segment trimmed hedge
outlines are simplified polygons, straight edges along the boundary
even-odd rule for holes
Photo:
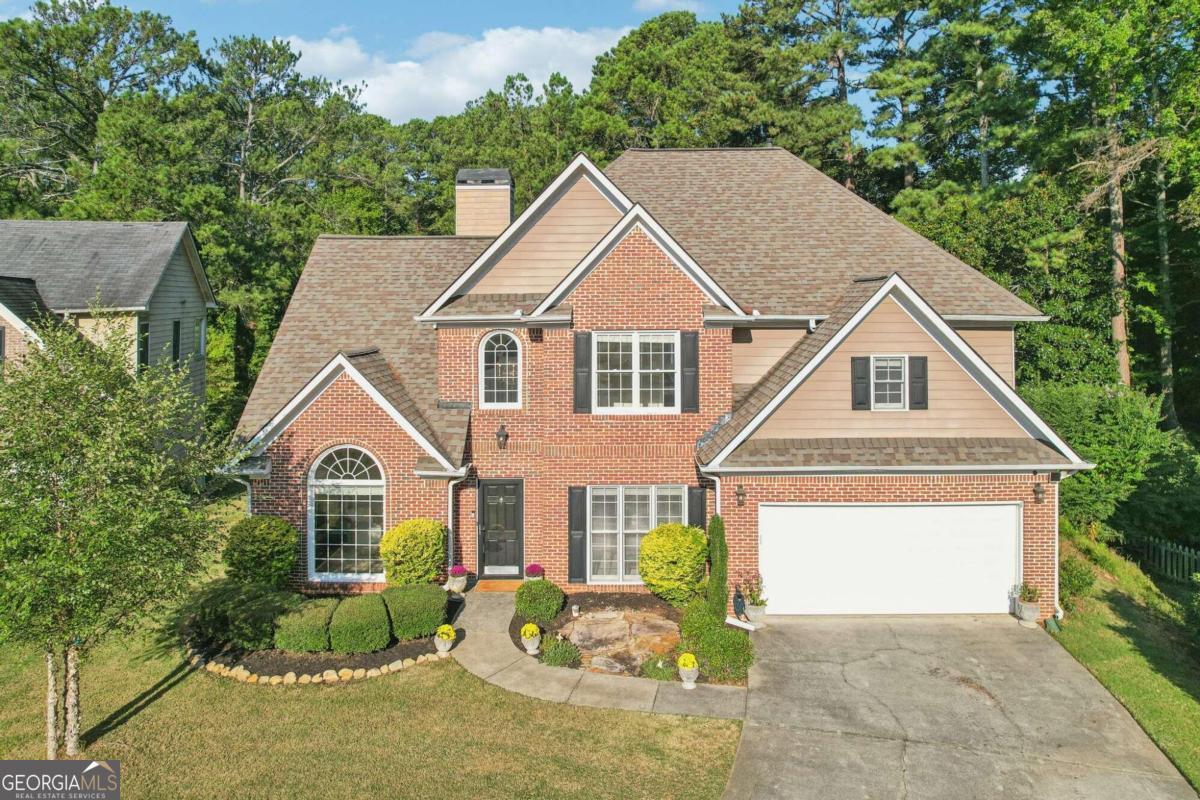
[[[298,594],[280,591],[268,586],[240,583],[229,578],[212,582],[201,589],[193,598],[194,610],[192,621],[195,633],[213,645],[231,645],[248,650],[270,649],[274,643],[276,620],[301,604],[302,598]]]
[[[515,596],[516,613],[524,620],[534,622],[542,626],[549,624],[557,615],[565,602],[565,596],[562,590],[548,579],[525,581],[517,590]]]
[[[294,652],[321,652],[330,650],[329,633],[329,625],[331,617],[339,603],[339,598],[330,597],[307,600],[294,610],[283,615],[276,622],[274,641],[276,649]]]
[[[697,599],[687,606],[680,624],[681,638],[680,650],[694,653],[698,659],[701,674],[712,680],[721,681],[744,680],[754,659],[752,642],[744,631],[728,626],[724,622],[724,614],[717,616],[711,612],[705,600]]]
[[[696,596],[705,577],[707,550],[707,538],[701,529],[676,523],[667,523],[654,528],[643,538],[640,551],[638,570],[643,581],[652,593],[677,607],[684,606]]]
[[[381,594],[391,619],[392,632],[397,640],[409,640],[432,635],[445,620],[448,602],[448,592],[435,585],[391,587]]]
[[[227,575],[230,579],[245,584],[256,584],[282,589],[295,568],[299,546],[299,535],[294,527],[281,518],[269,516],[254,516],[243,519],[231,527],[223,554]]]
[[[708,549],[710,572],[706,587],[706,596],[709,609],[715,615],[725,617],[728,598],[728,553],[723,520],[719,515],[714,515],[710,521],[708,531]]]
[[[380,550],[388,583],[395,586],[424,584],[436,581],[446,560],[447,529],[441,522],[427,518],[414,518],[400,523],[386,532],[381,539]]]
[[[329,627],[330,648],[337,653],[370,653],[387,647],[391,640],[391,630],[384,601],[379,594],[364,594],[343,599],[333,612]]]

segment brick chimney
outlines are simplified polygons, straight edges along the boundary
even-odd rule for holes
[[[456,235],[498,236],[511,223],[512,211],[512,179],[508,169],[489,168],[485,169],[459,169],[456,178]]]

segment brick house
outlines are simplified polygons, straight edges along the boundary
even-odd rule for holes
[[[401,519],[424,515],[448,523],[451,559],[481,577],[517,577],[533,561],[566,590],[642,591],[636,564],[641,536],[663,521],[703,524],[718,511],[726,521],[731,573],[761,571],[770,613],[1006,613],[1014,587],[1025,581],[1041,588],[1043,616],[1057,610],[1057,482],[1087,465],[1015,394],[1014,325],[1045,320],[1032,307],[780,148],[628,151],[602,171],[580,154],[518,218],[511,219],[511,181],[504,170],[462,170],[456,188],[457,236],[319,238],[241,420],[253,513],[283,516],[304,533],[297,583],[309,589],[372,590],[381,587],[378,536]]]

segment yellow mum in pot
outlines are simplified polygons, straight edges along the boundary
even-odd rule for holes
[[[520,630],[521,639],[531,639],[539,636],[541,632],[539,627],[533,623],[526,623]]]
[[[457,637],[456,631],[450,624],[444,624],[437,628],[435,635],[438,639],[445,641],[454,641]]]

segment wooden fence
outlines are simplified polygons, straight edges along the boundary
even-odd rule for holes
[[[1147,537],[1136,539],[1131,543],[1143,568],[1172,579],[1187,581],[1194,573],[1200,573],[1200,550],[1187,547],[1170,541]]]

